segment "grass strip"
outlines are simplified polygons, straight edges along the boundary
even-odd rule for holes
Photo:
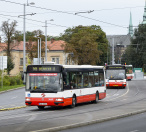
[[[19,87],[23,87],[26,86],[22,84],[20,85],[8,86],[2,86],[4,87],[0,86],[0,92],[5,91],[12,89],[19,88]]]

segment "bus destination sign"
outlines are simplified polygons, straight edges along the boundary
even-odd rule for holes
[[[27,67],[27,72],[60,72],[61,68],[60,66],[44,66],[40,65],[42,66],[37,65],[31,66],[33,65]]]
[[[107,66],[106,69],[125,69],[125,66]]]

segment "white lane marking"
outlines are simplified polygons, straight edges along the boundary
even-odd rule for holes
[[[24,115],[26,114],[22,115],[24,114],[16,115],[12,115],[7,117],[5,116],[0,118],[0,120],[6,119],[17,118],[25,117],[30,116],[42,114],[47,113],[45,112],[41,112],[40,114],[40,110],[38,113],[33,113],[31,114],[32,113],[28,114]],[[55,112],[53,111],[49,111],[49,113]]]
[[[127,99],[122,99],[124,100],[120,100],[123,101],[127,101]]]
[[[129,91],[129,86],[127,81],[127,89],[126,93],[125,93],[122,95],[121,96],[110,99],[108,101],[114,100],[121,97],[125,96]]]
[[[132,130],[134,131],[129,131],[132,132],[138,132],[140,130]]]
[[[15,97],[10,98],[13,99],[14,99],[18,97],[19,96],[15,96]]]
[[[33,115],[27,120],[29,121],[33,121],[37,116],[38,115]]]
[[[115,94],[112,96],[118,96],[120,94]]]

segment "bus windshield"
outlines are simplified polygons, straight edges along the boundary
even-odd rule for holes
[[[106,73],[106,78],[110,80],[121,80],[125,79],[125,70],[107,70]]]
[[[31,73],[27,74],[27,79],[26,90],[27,90],[31,92],[37,92],[35,93],[39,92],[54,93],[56,93],[62,90],[63,87],[62,84],[61,74],[59,73]]]

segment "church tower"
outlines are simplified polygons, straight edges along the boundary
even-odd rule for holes
[[[130,15],[129,28],[129,33],[128,33],[132,38],[133,36],[133,30],[132,17],[131,13],[130,11]]]
[[[145,5],[144,9],[143,20],[142,24],[146,24],[146,0],[145,1]]]

